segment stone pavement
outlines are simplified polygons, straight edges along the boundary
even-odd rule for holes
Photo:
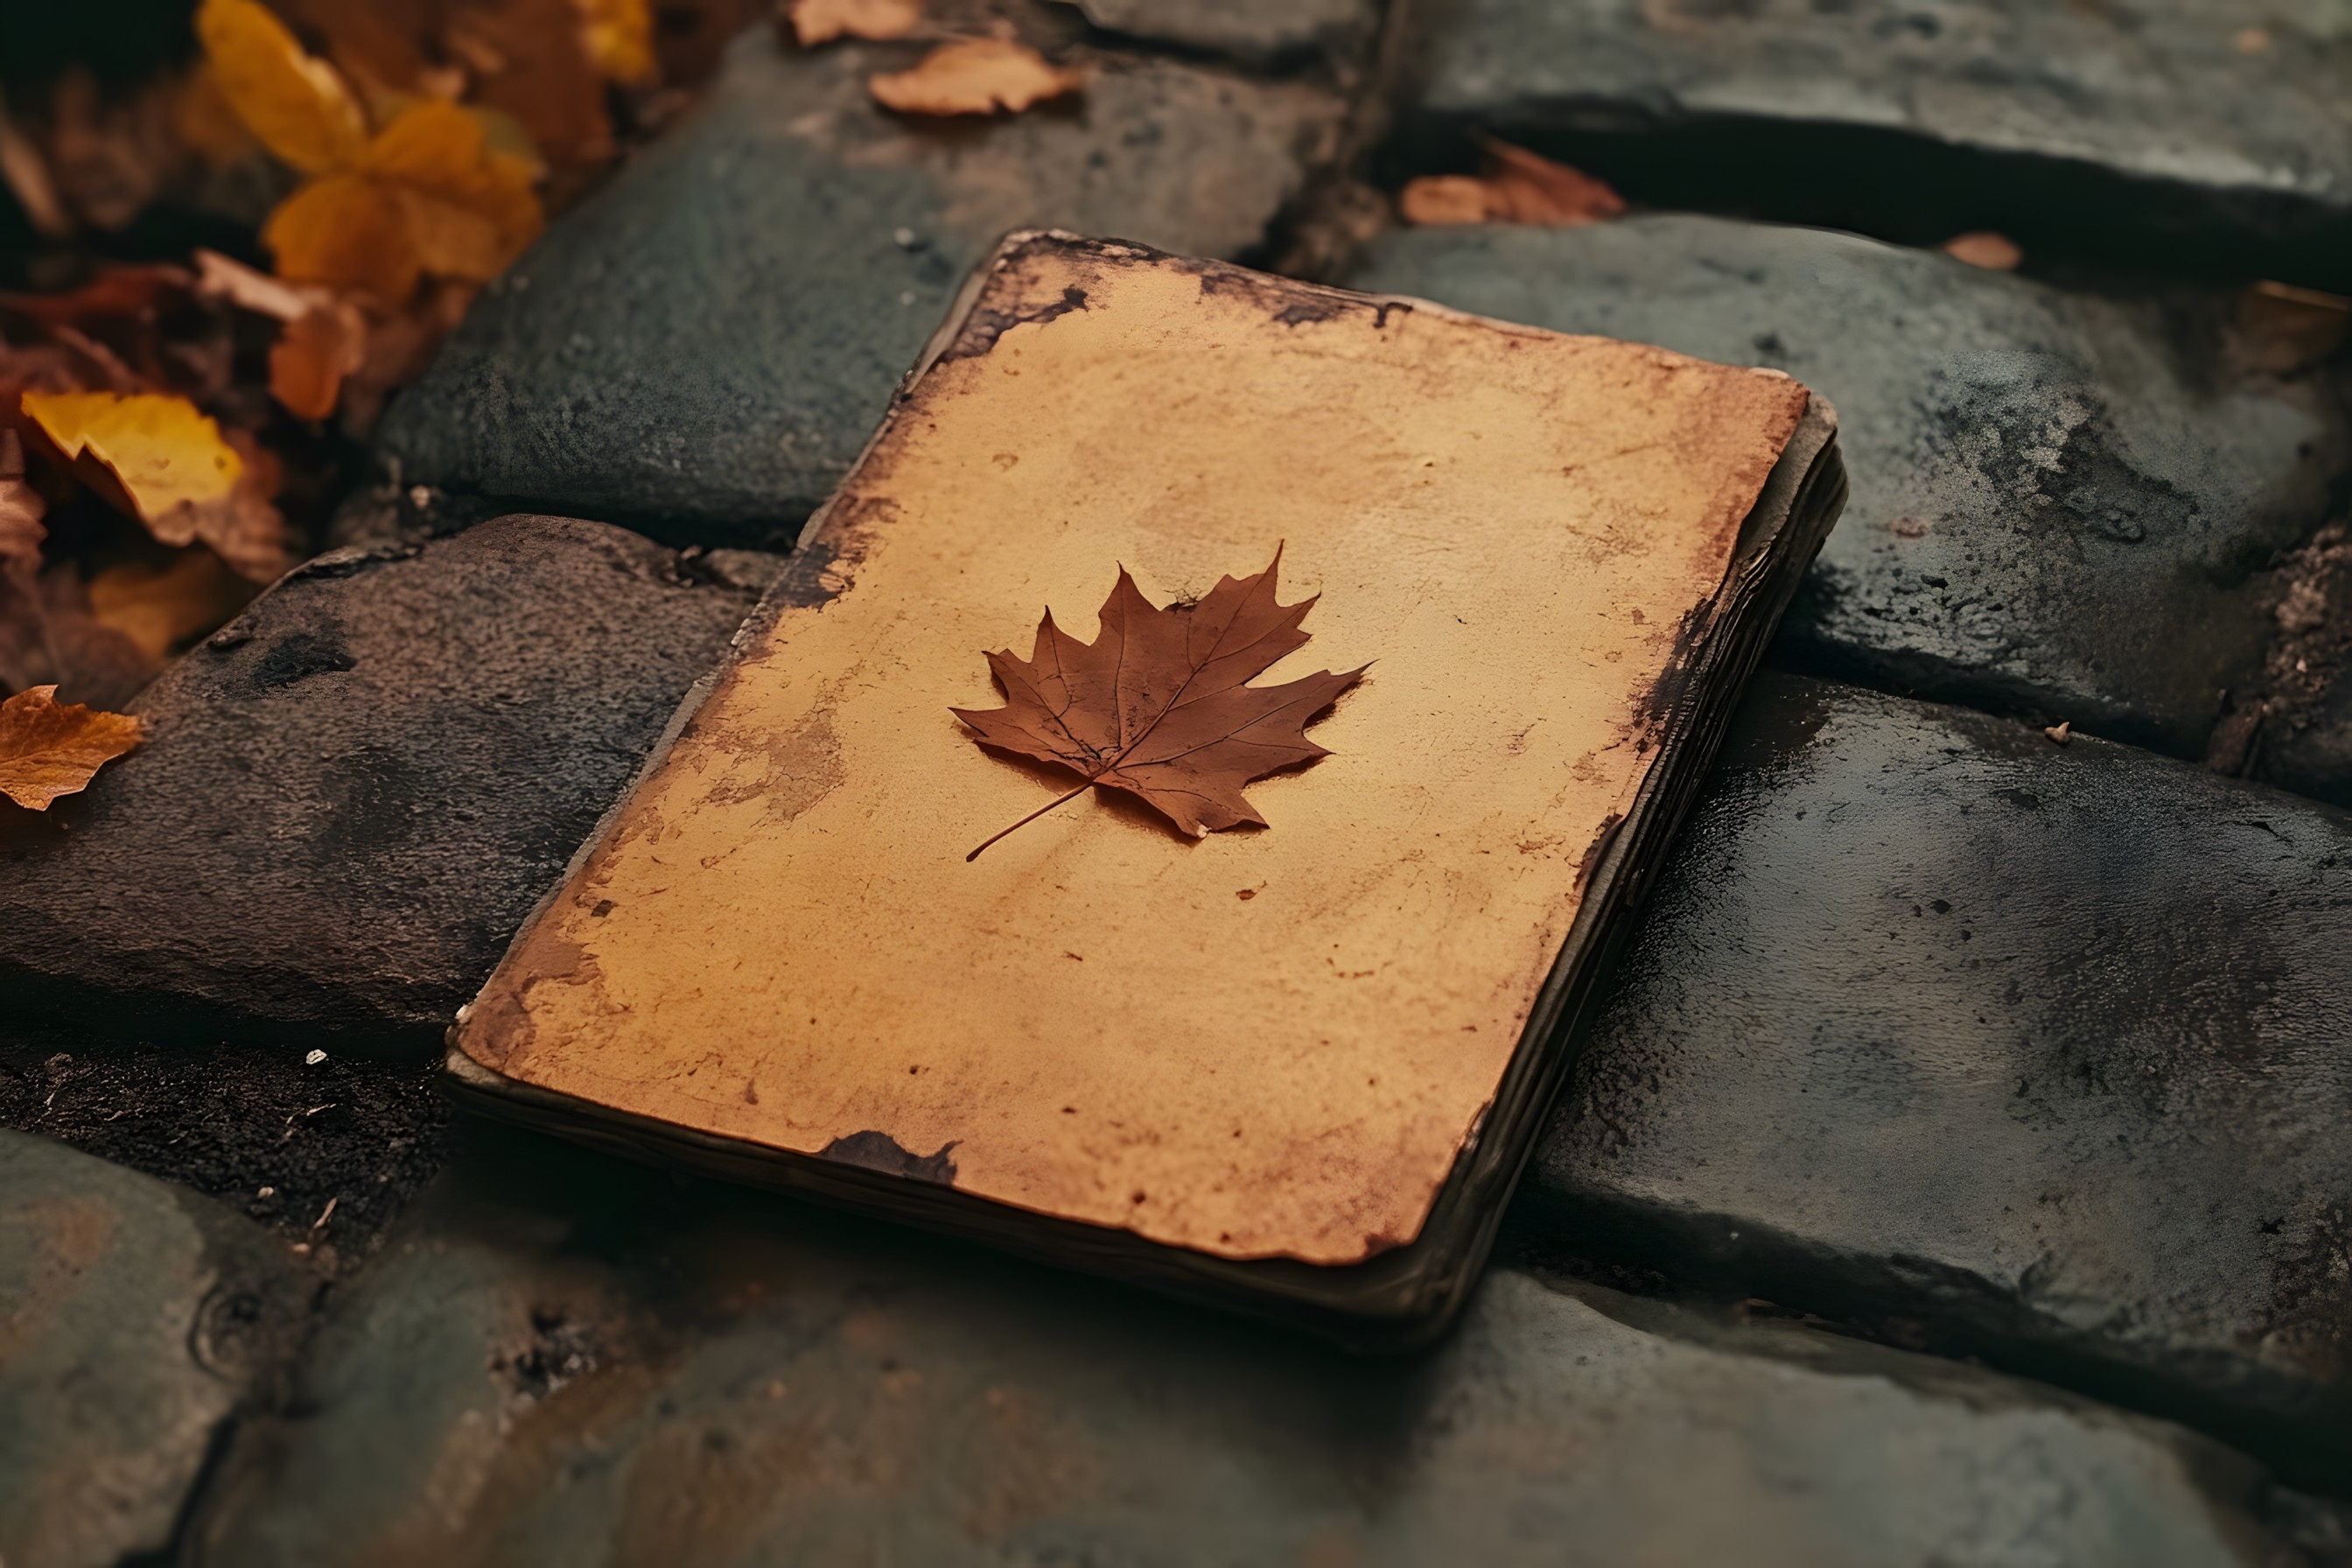
[[[342,549],[296,572],[139,700],[153,739],[47,816],[0,818],[0,1563],[25,1564],[953,1562],[2074,1563],[2352,1563],[2352,449],[2344,350],[2265,342],[2249,280],[2341,286],[2352,191],[2339,37],[2315,10],[2217,21],[2210,6],[1453,1],[1400,19],[1367,1],[957,4],[1092,69],[1082,100],[989,123],[913,124],[874,110],[859,84],[919,44],[782,48],[764,26],[738,41],[710,100],[548,232],[385,421],[385,482],[346,509]],[[994,231],[1040,222],[1255,260],[1326,258],[1332,280],[1793,371],[1841,404],[1854,495],[1643,920],[1468,1318],[1430,1353],[1378,1361],[967,1249],[446,1117],[425,1076],[436,1035],[721,651]],[[1586,229],[1371,230],[1362,182],[1474,167],[1480,129],[1584,160],[1653,210]],[[2015,276],[1915,247],[1988,226],[2025,242]],[[1871,239],[1756,220],[1836,218]]]

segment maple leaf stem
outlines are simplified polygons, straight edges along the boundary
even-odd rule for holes
[[[983,841],[965,857],[967,863],[973,861],[987,848],[1023,826],[1073,799],[1094,785],[1097,777],[1089,776],[1070,791],[1035,810]]]

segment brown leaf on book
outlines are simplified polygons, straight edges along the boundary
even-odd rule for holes
[[[55,702],[55,685],[33,687],[0,703],[0,793],[25,808],[45,810],[58,796],[82,790],[100,765],[134,749],[143,736],[138,718]]]
[[[1140,799],[1192,837],[1244,824],[1267,825],[1241,792],[1247,783],[1329,754],[1302,731],[1360,679],[1366,667],[1336,674],[1328,670],[1272,687],[1245,684],[1310,640],[1300,626],[1316,598],[1284,606],[1276,601],[1280,550],[1266,570],[1246,578],[1225,577],[1198,604],[1151,606],[1123,567],[1100,615],[1100,632],[1092,645],[1077,642],[1045,614],[1029,660],[1004,650],[985,655],[1008,704],[992,711],[951,710],[983,746],[1064,767],[1082,776],[1076,788],[1013,826],[1016,828],[1092,787],[1118,788]],[[970,852],[969,860],[1014,829],[1008,827]]]
[[[1423,226],[1503,223],[1550,226],[1572,226],[1615,218],[1627,209],[1623,198],[1605,182],[1507,142],[1486,141],[1485,171],[1480,176],[1454,175],[1425,176],[1410,182],[1400,195],[1400,209],[1407,222]]]
[[[1055,67],[1034,50],[1014,41],[981,37],[941,45],[908,71],[877,74],[869,79],[869,91],[881,104],[898,112],[937,116],[1018,112],[1037,103],[1077,89],[1084,82],[1079,72]]]

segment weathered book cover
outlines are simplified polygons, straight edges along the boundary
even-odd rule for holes
[[[770,599],[453,1031],[448,1079],[463,1099],[572,1134],[817,1194],[1311,1323],[1362,1340],[1410,1338],[1444,1320],[1475,1273],[1624,905],[1698,779],[1737,689],[1843,499],[1832,415],[1797,382],[1628,343],[1540,331],[1064,234],[1016,235],[982,268]],[[1089,763],[1159,721],[1112,711],[1084,734],[1085,680],[1051,664],[1133,648],[1169,607],[1225,626],[1252,613],[1285,626],[1229,687],[1278,688],[1333,670],[1289,716],[1306,737],[1223,805],[1176,808],[1139,784],[1088,788]],[[1078,735],[1079,763],[1056,764],[987,719],[1027,703],[1032,729]],[[1160,728],[1157,763],[1192,765]],[[1072,799],[966,856],[1075,786]]]

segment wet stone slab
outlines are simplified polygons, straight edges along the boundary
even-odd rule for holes
[[[266,1399],[306,1329],[310,1289],[279,1244],[248,1221],[195,1196],[42,1139],[0,1131],[0,1559],[15,1568],[102,1568],[168,1548],[217,1436],[230,1421]]]
[[[718,662],[756,595],[625,530],[571,519],[510,516],[430,542],[333,552],[297,569],[131,705],[152,727],[145,744],[47,813],[0,817],[0,981],[12,1001],[105,1036],[214,1037],[414,1057],[428,1051],[598,818],[631,779],[691,686]]]
[[[2316,530],[2352,465],[2352,437],[2338,388],[2314,372],[2284,378],[2231,368],[2234,297],[2194,291],[2138,300],[2091,296],[1845,234],[1659,215],[1565,231],[1493,227],[1402,230],[1381,237],[1347,279],[1355,288],[1413,294],[1513,321],[1658,343],[1707,359],[1784,368],[1837,405],[1852,496],[1783,634],[1784,649],[1826,673],[2081,728],[2199,757],[2231,697],[2260,687],[2272,627],[2270,564]]]
[[[867,76],[911,65],[920,46],[849,44],[793,51],[762,27],[738,40],[707,102],[635,166],[567,216],[479,301],[424,379],[395,401],[380,434],[403,479],[633,522],[674,542],[715,544],[788,542],[853,461],[971,267],[1004,230],[1041,225],[1128,238],[1185,253],[1230,257],[1249,251],[1339,144],[1341,103],[1327,88],[1160,58],[1076,53],[1090,74],[1082,95],[1013,117],[929,121],[886,113],[867,95]],[[1045,6],[1072,26],[1076,11]]]
[[[1717,774],[1662,879],[1517,1201],[1517,1223],[1558,1243],[1887,1331],[2195,1423],[2266,1458],[2302,1487],[2343,1491],[2352,1475],[2352,815],[2189,765],[2080,737],[2064,746],[1999,720],[1779,674],[1752,688]]]
[[[1374,1360],[886,1228],[488,1134],[330,1313],[289,1419],[247,1427],[194,1534],[203,1559],[248,1565],[689,1562],[1575,1563],[2250,1563],[2277,1561],[2266,1488],[2248,1461],[2186,1431],[1947,1363],[1784,1325],[1746,1324],[1507,1269],[1490,1276],[1460,1331],[1432,1355]]]
[[[1920,244],[1976,228],[2004,231],[2035,255],[2090,257],[2139,268],[2279,277],[2339,291],[2352,286],[2352,105],[2340,88],[2352,68],[2352,36],[2326,5],[2254,8],[2182,0],[2056,5],[2039,0],[1862,0],[1834,5],[1797,0],[1439,0],[1423,14],[1416,114],[1429,156],[1462,156],[1442,144],[1473,127],[1493,131],[1612,179],[1637,201],[1850,226]]]

